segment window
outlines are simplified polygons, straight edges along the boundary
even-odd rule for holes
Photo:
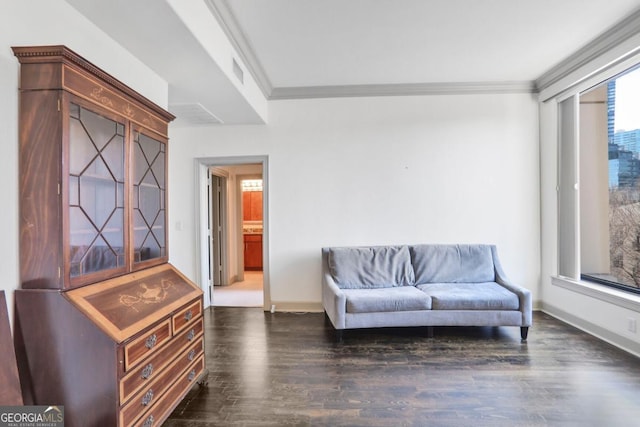
[[[569,219],[577,219],[579,224],[578,237],[579,259],[565,258],[565,271],[571,274],[571,267],[577,267],[581,278],[632,292],[640,293],[640,68],[633,68],[579,95],[576,110],[572,116],[577,123],[573,123],[573,128],[578,130],[576,151],[578,160],[577,171],[564,171],[565,186],[560,185],[560,216],[564,208]],[[570,139],[561,133],[561,149],[561,154],[570,150]],[[565,199],[572,197],[572,189],[578,199],[573,205]],[[565,120],[561,117],[561,128],[571,125],[571,120]],[[570,189],[571,177],[578,177],[577,185]],[[561,171],[568,163],[566,158],[561,163]],[[577,99],[570,99],[575,107]]]

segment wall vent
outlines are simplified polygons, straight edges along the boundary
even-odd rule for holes
[[[243,84],[244,82],[243,78],[244,74],[243,70],[242,69],[234,57],[233,60],[233,71],[236,76],[240,82],[241,83]]]
[[[199,103],[176,103],[169,105],[169,111],[176,116],[179,121],[185,124],[194,125],[206,125],[221,124],[224,122]]]

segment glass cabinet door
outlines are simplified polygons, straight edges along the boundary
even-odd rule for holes
[[[68,218],[69,230],[69,272],[71,278],[106,270],[126,267],[125,234],[125,125],[121,123],[89,110],[72,102],[69,107],[69,174],[68,178],[69,192]]]
[[[160,258],[167,257],[166,240],[166,144],[143,133],[138,130],[133,131],[133,207],[133,236],[134,266],[145,261]]]

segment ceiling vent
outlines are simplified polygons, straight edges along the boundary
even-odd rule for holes
[[[178,103],[169,105],[169,111],[176,116],[177,119],[184,124],[195,125],[210,125],[221,124],[224,122],[221,120],[199,103]]]
[[[242,69],[234,57],[233,59],[233,71],[236,77],[237,77],[241,84],[244,84],[244,73]]]

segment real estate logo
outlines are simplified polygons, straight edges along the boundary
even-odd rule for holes
[[[64,427],[64,406],[0,406],[0,427]]]

